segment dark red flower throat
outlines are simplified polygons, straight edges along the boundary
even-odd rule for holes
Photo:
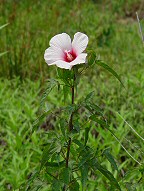
[[[64,52],[64,61],[68,62],[72,62],[74,59],[75,61],[75,59],[77,56],[74,50],[69,51],[71,50],[67,51],[66,49]]]

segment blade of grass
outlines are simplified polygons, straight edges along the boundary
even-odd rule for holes
[[[117,112],[117,114],[122,118],[120,119],[124,119],[123,120],[131,129],[140,139],[144,141],[144,138],[140,136],[137,132],[125,119]]]

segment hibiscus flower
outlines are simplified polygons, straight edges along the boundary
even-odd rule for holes
[[[88,43],[88,37],[87,35],[80,32],[77,32],[74,36],[74,38],[72,42],[71,39],[69,35],[65,33],[55,35],[50,41],[49,43],[50,47],[49,48],[45,50],[44,58],[47,64],[50,65],[55,65],[60,68],[69,69],[70,69],[75,65],[83,63],[87,63],[86,62],[87,53],[84,53]]]

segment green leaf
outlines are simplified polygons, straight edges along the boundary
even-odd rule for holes
[[[86,127],[85,130],[85,146],[87,144],[89,132],[90,131],[90,127]]]
[[[91,113],[96,114],[102,116],[103,116],[103,110],[98,106],[92,102],[90,102],[86,104],[85,108],[89,110]]]
[[[61,186],[61,182],[58,180],[54,179],[52,183],[52,191],[59,191]]]
[[[121,80],[119,75],[110,67],[102,61],[101,60],[97,60],[96,63],[98,65],[102,67],[108,71],[116,78],[117,78],[122,85],[124,88],[124,86]]]
[[[86,186],[86,184],[88,177],[88,165],[87,164],[83,164],[85,165],[80,168],[81,174],[81,179],[82,185],[83,191]]]
[[[61,175],[62,175],[62,177],[64,184],[68,185],[69,183],[69,175],[70,177],[69,172],[69,168],[64,168]]]
[[[89,51],[88,52],[88,65],[91,66],[95,63],[96,59],[97,59],[96,52],[92,50],[91,50]]]
[[[34,131],[36,128],[37,127],[41,124],[42,120],[52,111],[50,110],[49,110],[45,112],[36,119],[33,123],[32,127],[33,127],[32,131]]]
[[[88,153],[85,154],[85,151],[83,151],[84,155],[78,164],[78,168],[79,168],[84,165],[87,163],[85,162],[88,162],[92,156],[92,154]]]
[[[90,92],[87,96],[86,95],[85,102],[89,102],[93,97],[94,95],[94,91]]]
[[[106,121],[100,119],[99,120],[95,114],[93,116],[92,114],[89,118],[93,121],[97,122],[99,124],[103,127],[107,127],[106,128],[108,127]]]
[[[103,153],[108,160],[111,164],[114,169],[118,171],[118,168],[114,159],[110,152],[110,151],[109,147],[108,149],[105,149]]]
[[[62,117],[59,121],[61,131],[64,137],[66,138],[66,128],[68,125],[68,123],[66,123],[66,119],[65,121]]]
[[[48,86],[42,95],[42,97],[40,103],[40,108],[38,109],[41,109],[44,104],[44,103],[46,99],[49,94],[53,89],[54,88],[59,85],[59,82],[54,79],[49,79],[48,82]]]
[[[70,115],[77,110],[78,110],[78,106],[75,104],[71,104],[63,108],[66,112],[67,111],[68,114]]]
[[[74,138],[73,143],[74,143],[79,146],[79,147],[84,149],[85,147],[79,140],[75,139]]]
[[[41,169],[47,164],[48,160],[52,158],[55,153],[59,153],[61,149],[61,145],[54,141],[50,144],[51,145],[46,146],[43,152],[41,161],[41,165],[40,169]]]
[[[102,126],[102,127],[107,129],[113,136],[118,142],[121,146],[132,159],[140,165],[141,165],[141,163],[133,157],[123,145],[121,142],[113,132],[110,128],[109,130],[109,126],[106,121],[99,119],[98,119],[96,115],[94,115],[90,116],[90,118],[91,120],[96,122]]]
[[[79,120],[75,120],[74,122],[73,120],[73,127],[74,133],[79,133],[80,131],[80,125],[78,121]]]
[[[71,82],[71,80],[72,80],[74,75],[73,70],[67,70],[59,68],[57,68],[57,70],[58,78],[62,80],[60,81],[63,81],[66,85],[70,86]]]
[[[39,173],[39,171],[34,171],[30,177],[27,181],[26,185],[26,189],[24,190],[28,191],[31,183],[38,177]]]
[[[65,85],[63,87],[64,99],[64,103],[66,101],[68,96],[70,93],[70,87]]]
[[[6,23],[8,24],[5,24],[1,26],[0,25],[0,30],[8,25],[10,23]]]
[[[99,163],[96,161],[95,164],[96,169],[98,169],[110,182],[110,184],[116,188],[121,191],[121,189],[117,181],[114,177],[112,173],[105,168]]]
[[[7,53],[9,52],[8,51],[0,53],[0,57],[6,54]]]
[[[79,184],[76,180],[75,178],[74,180],[70,181],[72,182],[70,186],[70,191],[79,191]]]
[[[63,161],[57,162],[46,162],[45,166],[50,167],[62,167],[64,165],[65,161],[64,159]]]
[[[136,188],[137,185],[135,185],[135,187],[131,184],[133,183],[130,183],[126,182],[126,187],[128,191],[137,191]]]

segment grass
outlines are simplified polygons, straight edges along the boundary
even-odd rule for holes
[[[39,83],[34,83],[28,80],[21,85],[19,79],[16,79],[12,81],[4,80],[0,80],[0,87],[2,91],[0,93],[0,107],[1,105],[0,116],[1,125],[0,132],[0,138],[1,146],[0,151],[1,155],[0,172],[1,170],[0,177],[0,190],[9,190],[18,188],[26,179],[29,173],[32,166],[36,167],[34,163],[38,162],[40,157],[41,151],[37,146],[40,142],[40,141],[36,132],[32,136],[28,136],[32,127],[32,123],[34,118],[36,118],[35,112],[36,112],[38,106],[38,102],[36,102],[39,89]],[[29,164],[31,160],[31,165]],[[25,103],[25,99],[27,100]]]
[[[93,48],[102,59],[119,73],[125,86],[125,89],[112,77],[98,66],[97,66],[83,76],[79,88],[77,99],[81,99],[85,95],[94,90],[95,92],[95,102],[105,110],[105,114],[110,122],[110,127],[130,154],[143,165],[143,155],[144,149],[143,142],[131,129],[117,113],[117,112],[143,137],[144,118],[143,114],[144,96],[144,69],[143,64],[144,60],[143,47],[138,30],[138,25],[135,14],[136,10],[141,16],[143,12],[143,1],[130,0],[118,2],[105,0],[102,4],[101,1],[70,1],[68,4],[66,0],[43,1],[17,1],[3,0],[0,6],[0,12],[4,15],[0,17],[0,24],[10,23],[9,25],[0,31],[0,45],[1,43],[0,52],[10,51],[0,58],[0,77],[0,146],[0,191],[11,190],[20,190],[20,186],[24,184],[33,171],[37,169],[42,151],[42,147],[48,137],[43,132],[47,130],[39,128],[30,136],[33,121],[37,118],[37,113],[40,101],[40,97],[41,93],[46,86],[45,79],[55,76],[55,68],[47,66],[43,59],[44,50],[48,47],[49,40],[54,35],[65,31],[72,36],[77,31],[85,32],[89,37],[89,48]],[[130,190],[143,191],[144,183],[142,178],[143,170],[143,166],[136,163],[122,148],[116,139],[108,132],[98,126],[93,126],[91,134],[89,138],[89,144],[100,150],[110,147],[113,155],[119,167],[120,174],[114,173],[119,180],[124,191],[131,185]],[[102,176],[98,176],[97,181],[89,180],[89,186],[88,190],[92,191],[97,189],[104,191],[106,190],[107,181]],[[63,104],[63,100],[56,90],[51,93],[47,99],[48,103],[45,107],[53,105]],[[103,162],[111,172],[113,170],[108,162]],[[48,122],[48,128],[54,125],[53,118]]]

